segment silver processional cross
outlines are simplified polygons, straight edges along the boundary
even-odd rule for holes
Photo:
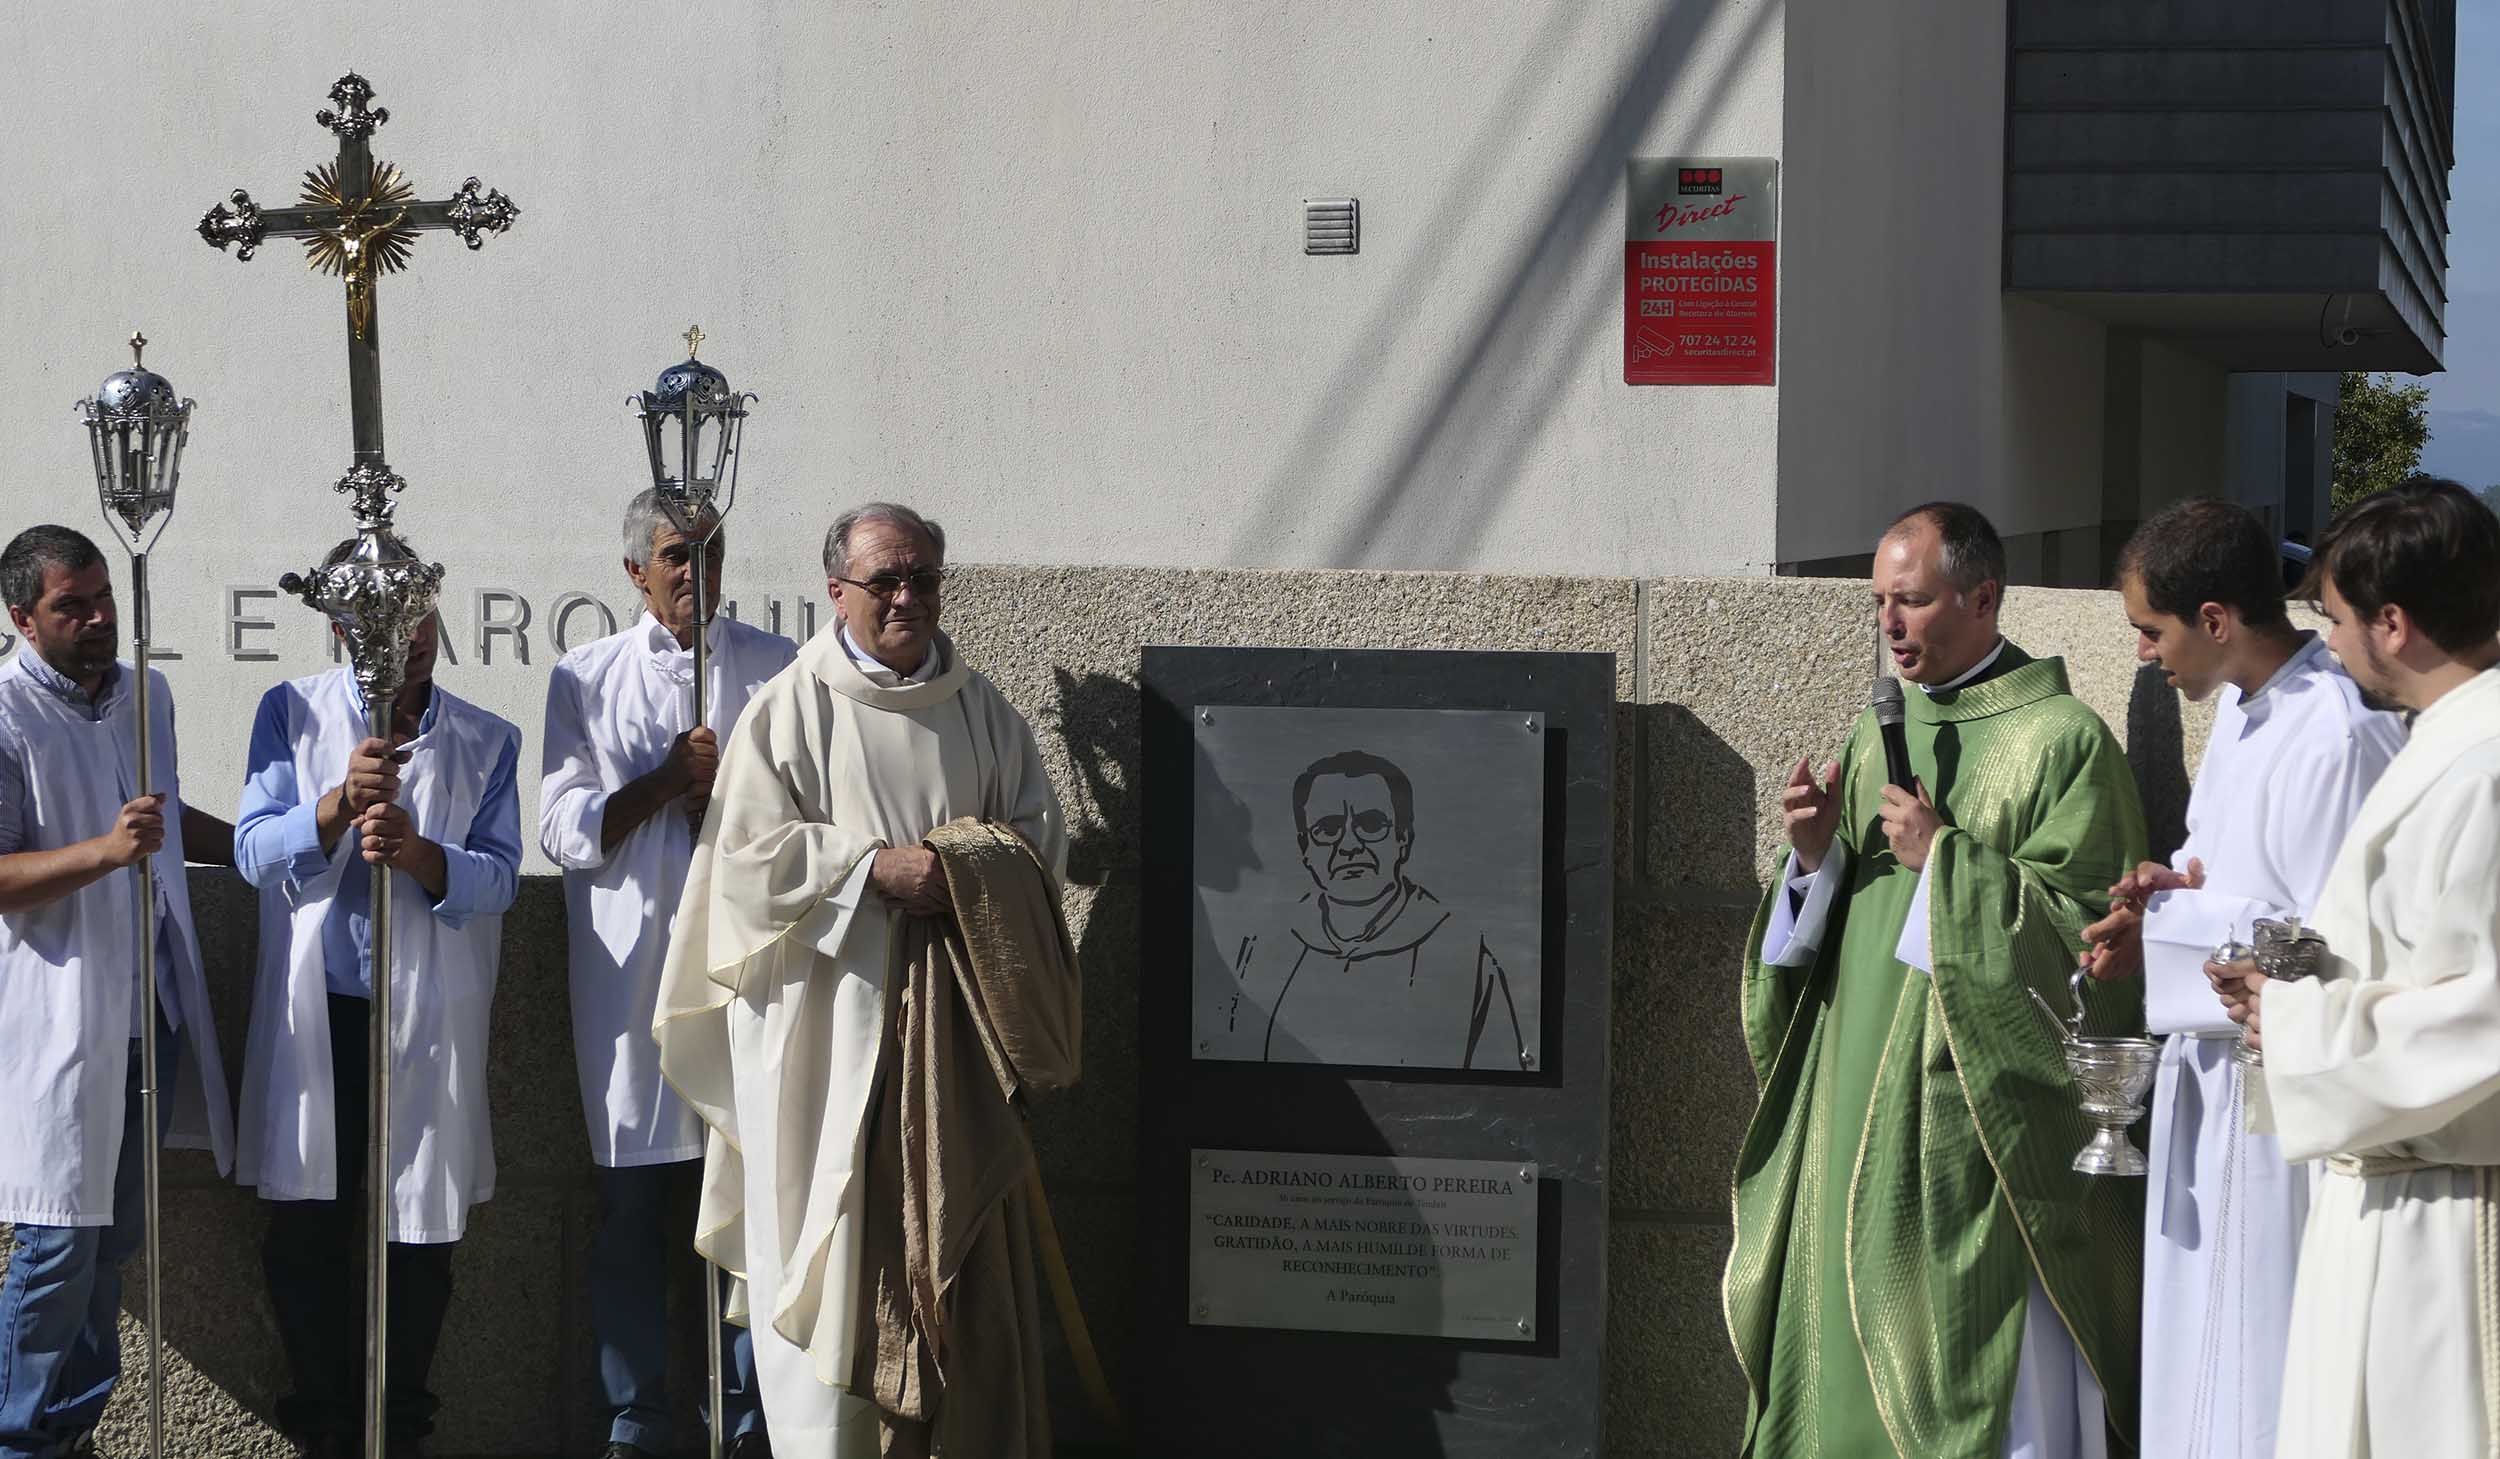
[[[202,239],[222,251],[233,244],[239,260],[249,260],[267,238],[300,238],[306,245],[309,268],[345,279],[354,470],[339,485],[362,500],[399,486],[385,460],[379,380],[380,327],[376,309],[377,279],[404,268],[420,232],[442,230],[458,234],[470,250],[481,248],[485,235],[507,230],[521,210],[499,190],[485,189],[473,175],[447,200],[419,201],[395,164],[374,160],[369,137],[391,116],[387,108],[369,107],[374,88],[353,71],[337,80],[328,95],[335,108],[317,111],[315,121],[338,136],[337,159],[305,173],[298,207],[262,209],[241,188],[207,212],[197,228]]]
[[[271,237],[302,239],[312,269],[345,279],[353,463],[335,487],[349,494],[360,531],[336,547],[310,575],[289,574],[279,584],[328,616],[346,641],[372,735],[390,737],[410,637],[432,613],[443,569],[423,561],[390,528],[394,495],[405,486],[385,458],[379,375],[378,279],[405,266],[420,231],[449,229],[475,250],[486,234],[506,231],[520,209],[472,176],[447,201],[419,202],[395,165],[374,161],[368,138],[390,115],[368,105],[374,90],[363,77],[349,72],[328,93],[336,110],[320,110],[315,119],[339,138],[336,161],[306,173],[299,207],[263,210],[239,188],[202,218],[198,234],[221,252],[232,244],[246,261]],[[384,866],[370,877],[369,939],[372,965],[365,1195],[367,1208],[364,1455],[384,1459],[386,1440],[387,1253],[391,1220],[391,1071],[395,1051],[391,913],[396,872]]]

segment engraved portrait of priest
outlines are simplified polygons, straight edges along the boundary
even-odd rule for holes
[[[1508,974],[1484,931],[1407,875],[1418,831],[1413,784],[1399,765],[1366,750],[1346,750],[1316,759],[1295,778],[1291,794],[1296,845],[1311,886],[1292,905],[1287,925],[1241,940],[1232,969],[1239,983],[1230,1021],[1246,1057],[1275,1062],[1516,1070],[1531,1064]]]

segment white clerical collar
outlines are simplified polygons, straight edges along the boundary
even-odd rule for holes
[[[1924,684],[1918,686],[1929,695],[1950,692],[1968,684],[1994,665],[2003,654],[2007,642],[2001,635],[1989,653],[1971,668],[1947,683],[1933,686]]]
[[[897,687],[905,683],[925,683],[935,676],[938,668],[938,653],[933,640],[919,665],[908,676],[898,673],[860,648],[844,624],[837,629],[838,640],[847,655],[871,683],[887,688]]]
[[[2304,632],[2302,645],[2280,665],[2256,691],[2242,695],[2240,705],[2243,712],[2253,720],[2262,719],[2270,702],[2267,697],[2276,687],[2295,674],[2305,672],[2327,653],[2323,640],[2313,632]]]

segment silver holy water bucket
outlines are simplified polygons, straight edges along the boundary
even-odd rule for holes
[[[2147,1174],[2147,1159],[2127,1135],[2128,1128],[2144,1117],[2159,1058],[2159,1043],[2147,1037],[2100,1037],[2083,1035],[2085,972],[2077,971],[2070,980],[2073,1013],[2061,1021],[2045,999],[2034,990],[2033,999],[2058,1035],[2070,1071],[2076,1083],[2080,1110],[2095,1132],[2073,1160],[2071,1169],[2090,1176],[2132,1177]]]

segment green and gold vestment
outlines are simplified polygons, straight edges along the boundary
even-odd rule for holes
[[[2113,1438],[2132,1448],[2137,1404],[2143,1183],[2075,1174],[2069,1162],[2089,1137],[2058,1042],[2029,999],[2034,988],[2065,1010],[2082,928],[2107,907],[2106,891],[2145,854],[2144,821],[2131,772],[2109,728],[2069,691],[2061,659],[2032,660],[2008,643],[1990,676],[1952,692],[1907,695],[1906,736],[1913,764],[1945,821],[1928,854],[1931,977],[1894,957],[1919,876],[1892,856],[1879,819],[1886,763],[1871,712],[1860,717],[1840,758],[1847,873],[1810,967],[1768,967],[1759,957],[1772,902],[1756,917],[1742,993],[1743,1027],[1761,1092],[1733,1182],[1735,1240],[1724,1282],[1726,1319],[1751,1396],[1745,1453],[1756,1456],[1900,1454],[1906,1459],[1996,1459],[2002,1453],[2032,1275],[2036,1275],[2104,1391]],[[2140,988],[2133,982],[2094,989],[2091,1032],[2141,1030]]]

